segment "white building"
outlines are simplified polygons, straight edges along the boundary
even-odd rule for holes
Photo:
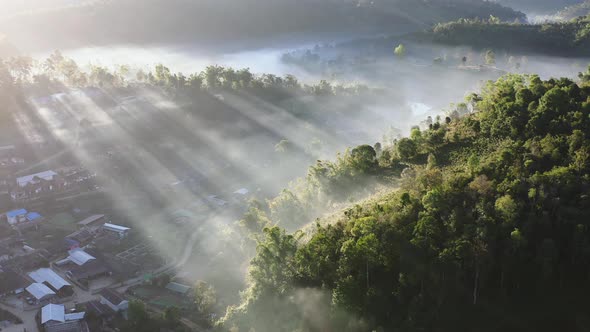
[[[41,182],[41,180],[50,181],[54,179],[54,177],[58,175],[57,173],[51,170],[33,174],[17,178],[16,180],[19,187],[25,187],[30,184],[37,184]]]
[[[84,251],[84,250],[80,248],[76,248],[74,249],[73,249],[68,252],[69,256],[66,258],[55,263],[55,265],[60,266],[62,266],[69,263],[73,263],[79,266],[81,266],[87,263],[96,259],[96,258]]]
[[[71,284],[69,283],[52,270],[48,268],[41,268],[28,274],[35,282],[40,283],[44,283],[50,285],[54,290],[59,291],[67,287],[71,287]]]
[[[104,304],[116,312],[123,311],[127,310],[129,304],[127,300],[123,298],[123,296],[117,292],[108,288],[102,289],[99,294],[100,296],[100,303]]]
[[[109,223],[105,223],[103,226],[103,231],[114,234],[120,239],[126,238],[129,234],[130,228],[122,226]]]
[[[44,284],[40,283],[33,283],[25,289],[25,290],[37,300],[37,302],[41,303],[45,301],[47,301],[56,296],[56,293]]]

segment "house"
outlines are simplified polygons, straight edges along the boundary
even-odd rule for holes
[[[175,293],[177,293],[183,295],[188,295],[191,289],[191,287],[189,286],[174,282],[171,282],[165,286],[165,288]]]
[[[126,238],[129,234],[130,228],[122,226],[109,223],[105,223],[102,228],[103,232],[109,235],[112,235],[118,238],[118,239],[122,239]]]
[[[116,312],[107,305],[102,303],[101,300],[95,300],[83,303],[80,305],[84,307],[86,312],[91,313],[95,316],[104,319],[109,319],[115,316]]]
[[[47,171],[16,178],[16,186],[12,188],[10,195],[11,195],[12,200],[17,201],[25,200],[44,193],[56,191],[64,186],[64,181],[55,171]]]
[[[65,314],[65,305],[52,304],[48,304],[41,309],[41,324],[46,332],[88,332],[88,325],[83,321],[85,314],[85,312]]]
[[[29,185],[35,185],[41,183],[45,181],[52,181],[58,174],[51,170],[20,177],[16,179],[18,187],[23,188]]]
[[[112,289],[106,288],[101,290],[99,294],[100,298],[100,303],[107,306],[115,312],[126,311],[128,308],[129,303],[121,294]]]
[[[28,274],[30,278],[34,280],[37,283],[42,283],[49,287],[54,291],[61,297],[65,297],[73,295],[72,285],[65,280],[52,270],[48,268],[41,268]]]
[[[80,247],[89,243],[94,239],[94,234],[87,229],[82,229],[80,230],[75,232],[65,237],[64,240],[67,248],[71,249]]]
[[[74,248],[76,249],[73,249],[68,252],[69,256],[65,259],[54,263],[58,266],[62,266],[68,263],[73,263],[79,266],[81,266],[89,262],[90,261],[97,259],[96,258],[86,252],[82,249],[78,248]]]
[[[75,266],[66,272],[66,276],[71,280],[76,281],[80,283],[86,283],[91,280],[98,278],[102,276],[106,276],[112,274],[111,269],[101,261],[92,260],[87,263],[83,265],[79,266]]]
[[[24,292],[25,288],[28,284],[28,281],[21,275],[13,271],[9,270],[0,273],[0,296],[7,296],[15,294],[20,294]]]
[[[79,228],[98,227],[100,227],[106,223],[106,219],[104,214],[97,214],[88,217],[81,221],[77,223]]]
[[[26,216],[28,212],[26,209],[16,209],[18,210],[13,210],[6,213],[7,220],[10,225],[14,225],[18,223],[25,222],[27,221]]]
[[[46,304],[54,298],[57,294],[51,289],[43,283],[33,283],[24,290],[35,299],[37,303]]]
[[[8,223],[14,228],[18,228],[22,230],[22,229],[38,225],[40,223],[43,221],[43,217],[39,213],[35,212],[29,212],[25,209],[20,209],[16,210],[10,211],[6,213]]]

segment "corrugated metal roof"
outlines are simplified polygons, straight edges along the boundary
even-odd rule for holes
[[[28,221],[33,221],[42,218],[42,217],[39,213],[35,212],[31,212],[27,214],[26,217]]]
[[[85,315],[85,312],[79,312],[75,313],[65,314],[65,320],[68,321],[80,320],[84,319]]]
[[[16,210],[10,211],[6,213],[7,217],[16,217],[18,216],[27,214],[28,211],[25,209],[20,209]]]
[[[166,287],[167,289],[178,293],[185,294],[190,290],[190,286],[189,286],[174,282],[170,282]]]
[[[102,214],[96,214],[98,215],[94,215],[90,216],[79,222],[78,223],[79,225],[84,226],[91,224],[96,221],[104,217],[106,215]]]
[[[83,250],[79,248],[77,248],[69,251],[69,256],[68,258],[74,263],[80,266],[85,264],[89,261],[97,259],[96,258],[87,253]]]
[[[59,290],[66,286],[71,286],[71,284],[66,281],[62,278],[56,273],[52,270],[48,268],[42,268],[35,271],[29,273],[29,275],[34,281],[38,283],[42,283],[46,282],[51,285],[54,289]]]
[[[115,231],[119,232],[120,231],[126,231],[130,230],[130,228],[122,226],[109,223],[105,223],[103,226],[104,228]]]
[[[61,323],[65,322],[65,307],[62,305],[52,304],[48,304],[42,308],[42,314],[41,323],[44,324],[50,321],[63,322]]]
[[[44,284],[40,283],[34,283],[32,284],[26,288],[26,291],[36,298],[37,300],[41,300],[46,298],[48,296],[55,295],[57,294]]]
[[[25,187],[26,185],[34,180],[34,178],[38,178],[43,179],[48,181],[53,179],[53,177],[57,175],[57,173],[51,170],[41,172],[21,177],[17,178],[17,184],[21,187]]]

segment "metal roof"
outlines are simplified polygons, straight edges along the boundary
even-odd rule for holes
[[[106,300],[115,306],[117,306],[123,302],[125,301],[125,299],[121,294],[114,290],[113,289],[105,288],[99,292],[99,295],[103,297]]]
[[[20,209],[16,210],[10,211],[6,213],[7,217],[16,217],[22,215],[26,215],[28,211],[25,209]]]
[[[57,173],[51,170],[41,172],[21,177],[17,178],[17,183],[20,187],[24,187],[31,182],[36,178],[38,178],[43,179],[48,181],[53,179],[53,177],[57,175]]]
[[[75,313],[65,314],[65,321],[69,321],[80,320],[84,319],[85,315],[85,312],[79,312]]]
[[[166,285],[166,289],[171,290],[171,291],[183,294],[185,294],[190,290],[190,286],[189,286],[174,282],[170,282],[170,283]]]
[[[56,295],[56,293],[44,284],[40,283],[34,283],[32,284],[26,288],[26,291],[36,298],[38,300],[42,300],[49,296],[54,295]]]
[[[233,193],[235,194],[246,195],[249,193],[249,190],[245,188],[242,188],[237,190]]]
[[[28,221],[33,221],[42,218],[42,217],[39,213],[35,212],[31,212],[27,214],[26,217]]]
[[[66,281],[56,273],[52,270],[48,268],[42,268],[35,271],[29,273],[29,275],[35,282],[42,283],[46,282],[54,288],[54,289],[59,290],[66,286],[71,286],[71,284]]]
[[[76,264],[80,266],[85,264],[89,261],[97,259],[96,258],[87,253],[82,249],[78,248],[74,249],[73,249],[68,252],[69,256],[69,260]]]
[[[106,223],[102,226],[107,229],[118,232],[122,232],[130,230],[130,228],[122,226],[109,223]]]
[[[65,322],[65,307],[62,305],[52,304],[48,304],[42,308],[41,323],[44,324],[50,321],[63,322],[61,323]]]
[[[94,215],[90,216],[79,222],[78,221],[78,225],[85,226],[91,224],[96,221],[104,217],[106,215],[102,214],[96,214],[98,215]]]

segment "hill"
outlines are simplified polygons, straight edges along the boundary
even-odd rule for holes
[[[104,0],[80,3],[76,6],[57,7],[53,10],[39,10],[19,15],[0,21],[0,30],[24,46],[34,49],[76,47],[87,45],[123,44],[127,43],[142,44],[164,44],[185,43],[218,44],[233,42],[251,48],[257,40],[272,38],[287,42],[303,39],[319,40],[326,36],[354,36],[377,33],[407,31],[462,17],[484,17],[495,15],[507,20],[524,19],[523,14],[502,6],[481,0],[439,0],[435,1],[395,0],[368,2],[329,0],[278,1],[274,0],[172,0]]]
[[[414,35],[413,39],[423,42],[431,42],[456,46],[462,45],[469,46],[479,49],[490,49],[529,54],[573,57],[590,55],[590,17],[581,17],[570,21],[533,25],[501,22],[493,18],[489,20],[474,20],[462,19],[452,22],[438,24],[431,30]]]
[[[536,76],[509,75],[487,84],[481,93],[472,95],[443,121],[431,121],[427,130],[414,129],[411,135],[380,151],[367,146],[358,147],[352,155],[354,174],[365,173],[382,174],[402,165],[401,189],[347,209],[338,223],[317,227],[313,236],[304,242],[297,233],[288,235],[278,227],[266,227],[259,239],[257,254],[250,265],[250,285],[240,306],[229,309],[220,329],[268,331],[310,331],[323,330],[346,331],[551,331],[555,330],[582,331],[590,327],[590,322],[582,304],[588,291],[590,252],[590,201],[587,193],[590,186],[590,86],[564,79],[543,81]]]

